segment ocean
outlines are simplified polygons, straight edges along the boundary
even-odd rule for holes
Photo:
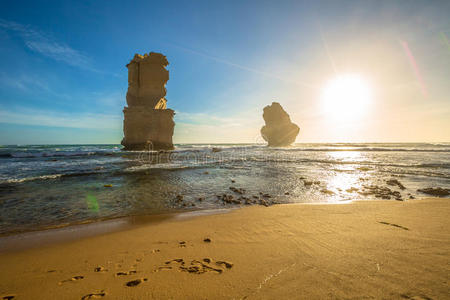
[[[0,234],[29,231],[124,216],[234,207],[257,204],[269,205],[279,203],[344,203],[354,200],[386,199],[386,201],[404,200],[428,196],[417,190],[432,187],[450,188],[450,143],[358,144],[340,143],[336,144],[298,144],[285,148],[271,148],[257,144],[215,144],[177,144],[175,151],[163,152],[148,151],[136,152],[121,151],[121,145],[54,145],[0,146]]]

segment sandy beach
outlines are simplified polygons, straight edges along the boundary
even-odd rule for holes
[[[383,299],[445,299],[450,293],[449,283],[450,225],[450,203],[448,199],[430,199],[403,201],[364,201],[347,204],[325,205],[292,204],[267,207],[247,207],[226,213],[188,218],[161,218],[154,222],[145,223],[123,230],[20,250],[0,253],[0,295],[5,299],[251,299]]]

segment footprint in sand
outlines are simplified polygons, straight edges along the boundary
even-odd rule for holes
[[[118,272],[114,275],[119,276],[124,276],[136,274],[138,272],[135,270],[131,270],[127,272]]]
[[[125,285],[129,287],[134,287],[142,283],[143,282],[148,281],[148,279],[146,278],[141,278],[143,279],[138,279],[127,282]]]
[[[424,295],[419,295],[405,294],[401,294],[400,296],[405,299],[416,300],[431,300],[433,299],[429,297]]]
[[[211,260],[207,258],[202,260],[204,261],[202,262],[195,260],[191,261],[191,265],[187,267],[180,267],[180,271],[185,271],[190,273],[201,274],[207,272],[214,272],[220,274],[224,271],[223,270],[218,268],[211,267],[208,263],[212,261]]]
[[[233,264],[225,261],[216,261],[216,265],[220,265],[218,266],[224,265],[227,269],[231,269],[233,266]]]
[[[165,264],[169,264],[173,262],[184,264],[184,260],[180,258],[176,258],[178,259],[173,259],[169,261],[166,261]]]
[[[155,272],[167,270],[171,270],[173,269],[171,265],[170,267],[170,264],[175,263],[183,265],[185,264],[184,260],[180,258],[175,258],[177,259],[171,259],[173,260],[166,261],[164,266],[159,266],[157,270],[153,271]]]
[[[108,271],[108,270],[101,266],[99,266],[95,268],[94,271],[95,272],[104,272]]]
[[[219,267],[214,267],[210,265],[213,261],[209,258],[205,258],[201,261],[197,260],[192,260],[188,265],[182,258],[179,258],[167,261],[166,261],[164,266],[159,267],[157,271],[162,270],[171,270],[173,266],[167,266],[173,264],[178,265],[178,270],[184,272],[196,274],[202,274],[208,272],[212,272],[222,274],[225,269],[219,268],[223,266],[227,269],[232,268],[233,264],[228,262],[222,261],[216,261],[215,264]]]
[[[83,277],[85,276],[77,275],[79,276],[75,276],[69,279],[63,280],[59,282],[59,286],[60,285],[66,282],[72,282],[77,281],[85,278]]]
[[[381,222],[377,222],[381,224],[388,225],[395,227],[400,228],[404,230],[409,230],[409,228],[396,224],[392,223],[385,222],[383,221],[379,221]]]
[[[81,298],[81,300],[94,299],[102,298],[102,297],[106,296],[106,292],[102,290],[103,291],[101,291],[97,293],[91,293],[86,295]]]

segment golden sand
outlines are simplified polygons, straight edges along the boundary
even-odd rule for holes
[[[0,296],[13,296],[17,299],[294,299],[382,299],[443,299],[449,297],[450,253],[450,199],[423,199],[403,202],[391,201],[356,202],[351,204],[325,205],[290,204],[267,207],[248,207],[227,213],[189,218],[167,218],[115,232],[0,254]]]

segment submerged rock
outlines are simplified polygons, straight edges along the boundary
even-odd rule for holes
[[[233,192],[242,195],[236,198],[233,195],[229,194],[217,195],[218,200],[222,202],[223,205],[228,204],[249,205],[256,204],[268,206],[280,203],[272,199],[271,200],[272,196],[266,193],[260,192],[260,196],[253,195],[252,198],[244,196],[245,190],[243,189],[237,189],[232,187],[230,188]]]
[[[358,188],[352,187],[351,188],[344,190],[348,193],[351,193],[359,191],[358,190]]]
[[[322,189],[321,192],[328,195],[334,195],[335,193],[333,191],[326,189]]]
[[[292,123],[289,116],[279,103],[275,102],[272,102],[272,105],[266,106],[264,109],[263,117],[265,121],[265,125],[261,129],[261,134],[264,140],[268,142],[268,146],[276,147],[283,146],[288,146],[292,144],[295,140],[298,134],[300,129],[296,124]]]
[[[369,195],[373,195],[377,198],[385,199],[387,200],[391,199],[392,196],[396,199],[394,200],[402,201],[402,197],[401,193],[397,191],[393,191],[387,187],[385,187],[374,185],[364,185],[363,187],[363,191],[359,191],[358,193],[365,196]]]
[[[395,179],[389,179],[391,180],[387,180],[386,183],[391,186],[397,186],[402,190],[406,189],[405,188],[405,186],[399,181]]]
[[[245,189],[241,188],[231,187],[229,189],[234,192],[242,195],[243,194],[245,193]]]
[[[178,202],[182,202],[184,198],[184,196],[180,194],[179,193],[176,197],[176,201]]]
[[[422,193],[434,196],[442,197],[450,195],[450,189],[447,189],[438,187],[436,188],[430,188],[418,189],[417,191]]]

